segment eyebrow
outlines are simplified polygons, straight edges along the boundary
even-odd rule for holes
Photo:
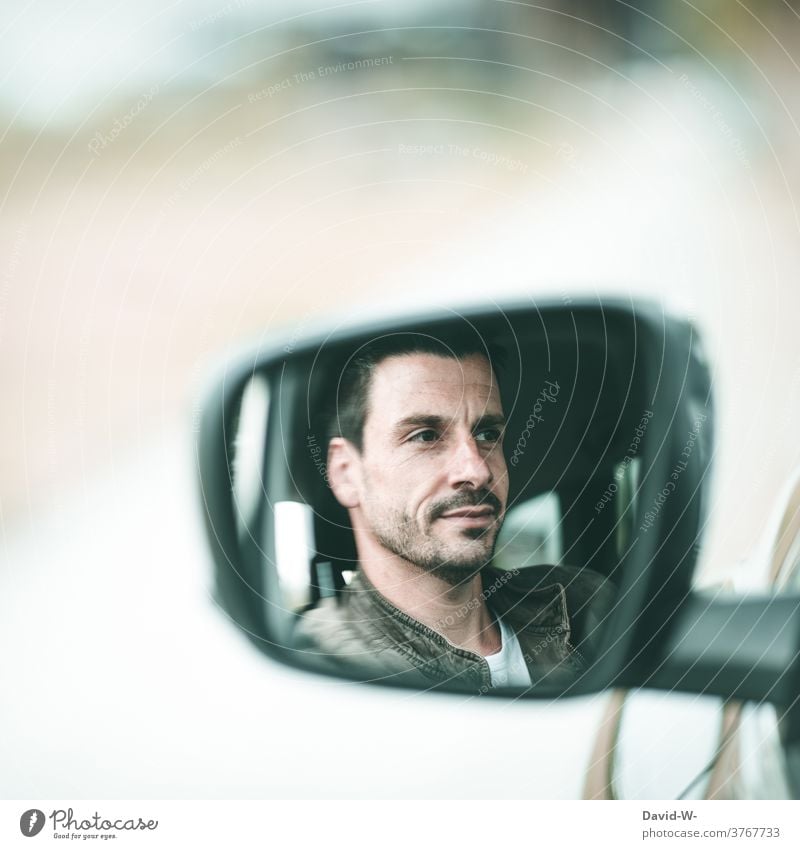
[[[409,427],[429,427],[444,430],[453,419],[431,414],[412,414],[401,419],[392,427],[392,432],[398,436]],[[471,429],[475,431],[488,427],[504,427],[506,423],[505,417],[500,414],[487,414],[477,418]]]

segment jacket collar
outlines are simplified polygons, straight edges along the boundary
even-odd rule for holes
[[[525,631],[537,635],[562,635],[565,640],[570,636],[570,628],[565,591],[562,584],[556,582],[539,587],[540,577],[525,570],[502,571],[493,567],[487,567],[481,572],[483,589],[479,598],[486,602],[492,612],[504,620],[519,636]],[[408,642],[409,631],[431,640],[438,649],[446,648],[468,658],[483,659],[475,653],[455,646],[439,632],[425,625],[400,609],[377,589],[362,570],[358,568],[345,591],[345,603],[353,614],[380,620],[381,628],[399,641]]]
[[[328,599],[304,615],[296,632],[300,639],[298,647],[324,657],[333,668],[358,676],[371,675],[378,679],[411,674],[416,686],[444,686],[483,692],[492,685],[488,662],[482,656],[454,645],[441,634],[402,611],[379,592],[360,569],[354,575],[337,601]],[[509,572],[486,568],[483,573],[483,588],[481,596],[495,615],[500,616],[516,633],[533,685],[542,682],[556,684],[570,681],[583,665],[569,642],[570,629],[564,587],[551,571],[534,569]]]

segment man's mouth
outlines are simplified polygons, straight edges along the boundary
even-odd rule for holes
[[[463,507],[448,511],[442,514],[439,518],[451,522],[455,523],[463,527],[485,527],[490,525],[495,520],[496,512],[491,506],[485,505],[480,506]]]

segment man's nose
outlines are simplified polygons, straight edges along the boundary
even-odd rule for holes
[[[457,488],[467,484],[476,489],[485,487],[493,481],[493,475],[488,462],[488,457],[480,448],[474,436],[470,434],[459,439],[451,459],[450,474],[450,484]]]

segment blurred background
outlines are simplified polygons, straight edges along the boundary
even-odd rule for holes
[[[123,607],[137,610],[137,633],[161,634],[153,608],[166,585],[204,596],[211,575],[201,535],[193,463],[193,418],[209,365],[244,340],[266,340],[278,325],[298,333],[321,317],[378,311],[389,305],[521,294],[652,296],[695,319],[705,334],[720,410],[715,496],[703,569],[707,581],[731,576],[747,557],[800,453],[797,431],[800,412],[800,215],[800,4],[792,1],[560,0],[538,3],[486,0],[316,3],[311,0],[187,0],[127,3],[4,0],[0,14],[0,548],[3,641],[39,640],[43,651],[87,651],[62,609],[67,600],[101,634],[113,633]],[[5,708],[23,729],[29,704]]]
[[[239,340],[258,338],[280,323],[301,329],[312,318],[393,297],[415,304],[420,296],[560,292],[562,283],[589,291],[651,294],[693,315],[706,332],[724,410],[717,480],[725,516],[724,559],[743,556],[783,476],[800,454],[795,434],[800,394],[798,243],[800,17],[797,3],[663,2],[359,2],[331,5],[299,0],[262,4],[246,0],[118,3],[8,0],[0,13],[0,362],[2,389],[0,500],[3,536],[35,530],[41,515],[70,505],[94,481],[154,445],[172,428],[189,433],[192,405],[213,356]]]

